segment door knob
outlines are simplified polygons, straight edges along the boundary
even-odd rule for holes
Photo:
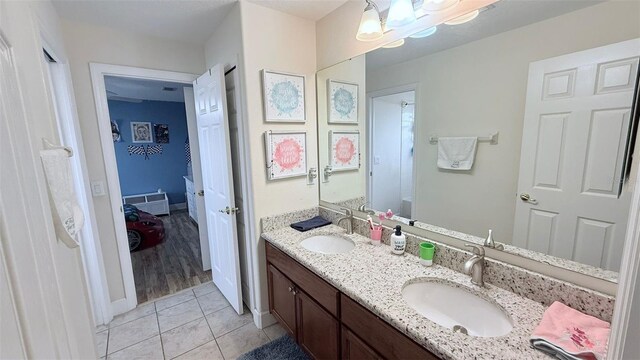
[[[538,202],[538,201],[530,196],[531,195],[527,193],[524,193],[520,194],[520,199],[525,202],[527,202],[534,205],[539,203]]]
[[[232,208],[231,208],[228,206],[224,209],[219,210],[220,213],[233,214],[237,213],[239,210],[240,209],[236,207]]]
[[[200,196],[204,196],[204,190],[201,190],[197,192],[197,195]]]

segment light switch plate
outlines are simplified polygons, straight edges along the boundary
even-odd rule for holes
[[[91,184],[91,188],[92,196],[95,197],[102,196],[106,195],[105,187],[103,181],[92,181]]]

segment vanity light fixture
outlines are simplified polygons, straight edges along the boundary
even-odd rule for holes
[[[461,0],[426,0],[422,6],[422,10],[428,14],[443,11],[448,9],[458,4]]]
[[[365,0],[367,4],[362,15],[360,23],[356,37],[357,40],[362,41],[373,41],[382,38],[383,34],[381,23],[381,20],[377,6],[374,2],[369,0]]]
[[[389,29],[395,29],[412,23],[416,21],[416,17],[413,5],[412,0],[391,0],[390,6],[386,21],[386,27]]]
[[[479,15],[480,11],[479,9],[475,10],[457,17],[445,22],[446,25],[459,25],[470,21],[474,19]]]
[[[437,26],[434,26],[418,32],[409,36],[411,38],[417,39],[420,38],[424,38],[432,35],[436,33],[437,29]]]
[[[405,41],[404,39],[399,39],[383,46],[381,47],[387,49],[396,48],[401,46],[404,45]]]

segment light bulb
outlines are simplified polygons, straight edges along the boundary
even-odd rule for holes
[[[361,19],[357,34],[355,39],[362,41],[373,41],[379,39],[383,36],[383,33],[379,14],[375,7],[370,4],[368,4],[363,13]]]
[[[387,18],[386,23],[387,28],[392,29],[398,28],[416,21],[416,16],[414,10],[413,5],[411,0],[392,0],[389,10]]]

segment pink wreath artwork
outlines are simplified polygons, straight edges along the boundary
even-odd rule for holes
[[[276,144],[275,149],[273,156],[273,160],[279,165],[281,172],[299,167],[302,157],[303,150],[301,145],[295,140],[291,138],[287,138]]]
[[[336,142],[335,149],[335,155],[336,161],[343,164],[347,164],[351,162],[356,152],[355,147],[353,141],[346,137],[342,137]]]

